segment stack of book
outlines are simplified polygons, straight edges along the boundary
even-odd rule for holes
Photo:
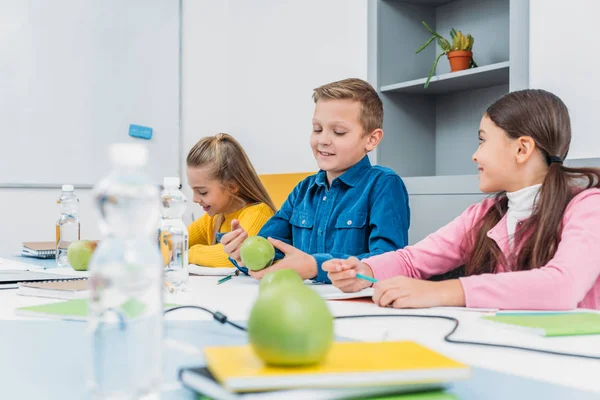
[[[470,378],[471,371],[470,367],[412,341],[392,342],[335,342],[324,363],[313,366],[292,368],[267,366],[255,354],[249,345],[239,346],[210,347],[205,349],[206,366],[181,369],[179,376],[183,385],[209,398],[219,400],[248,399],[270,399],[274,398],[323,400],[328,399],[350,399],[406,393],[430,391],[444,389],[453,381]]]

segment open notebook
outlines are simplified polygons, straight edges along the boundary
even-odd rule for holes
[[[226,276],[235,273],[238,269],[234,267],[208,267],[192,264],[188,264],[188,272],[191,274],[207,276]]]

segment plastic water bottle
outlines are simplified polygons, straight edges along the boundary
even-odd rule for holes
[[[58,207],[61,215],[56,223],[56,261],[58,267],[70,267],[67,257],[67,251],[70,243],[80,239],[80,223],[76,215],[78,208],[79,200],[75,194],[73,185],[65,185],[62,185],[62,192],[60,197],[57,201]]]
[[[155,240],[160,214],[160,190],[143,171],[148,156],[146,147],[139,144],[113,144],[109,150],[113,171],[94,188],[94,201],[99,213],[99,223],[103,238],[93,255],[90,265],[90,294],[88,331],[90,335],[89,386],[92,399],[150,399],[159,398],[162,367],[163,295],[163,266]]]
[[[165,267],[165,283],[170,291],[175,292],[185,289],[189,281],[188,264],[188,231],[186,226],[182,219],[186,206],[187,201],[184,194],[179,189],[180,185],[180,181],[178,177],[166,177],[163,181],[163,185],[164,189],[161,194],[161,207],[162,217],[159,230],[159,244]]]

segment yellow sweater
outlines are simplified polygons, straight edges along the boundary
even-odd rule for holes
[[[210,267],[233,267],[224,251],[222,244],[211,245],[214,232],[214,228],[217,217],[211,217],[205,213],[201,218],[194,222],[188,227],[189,239],[189,263]],[[266,204],[261,203],[246,206],[232,213],[225,215],[225,219],[219,231],[223,233],[231,232],[231,223],[233,219],[239,220],[241,227],[245,229],[249,236],[257,235],[261,228],[271,217],[274,213]]]

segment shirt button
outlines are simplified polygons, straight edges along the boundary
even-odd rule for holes
[[[327,198],[325,195],[322,200],[325,201],[327,200]]]
[[[304,225],[306,221],[304,219],[303,221],[302,219],[301,224]]]
[[[352,225],[352,220],[348,220],[347,223],[347,225],[350,225],[348,226]]]

